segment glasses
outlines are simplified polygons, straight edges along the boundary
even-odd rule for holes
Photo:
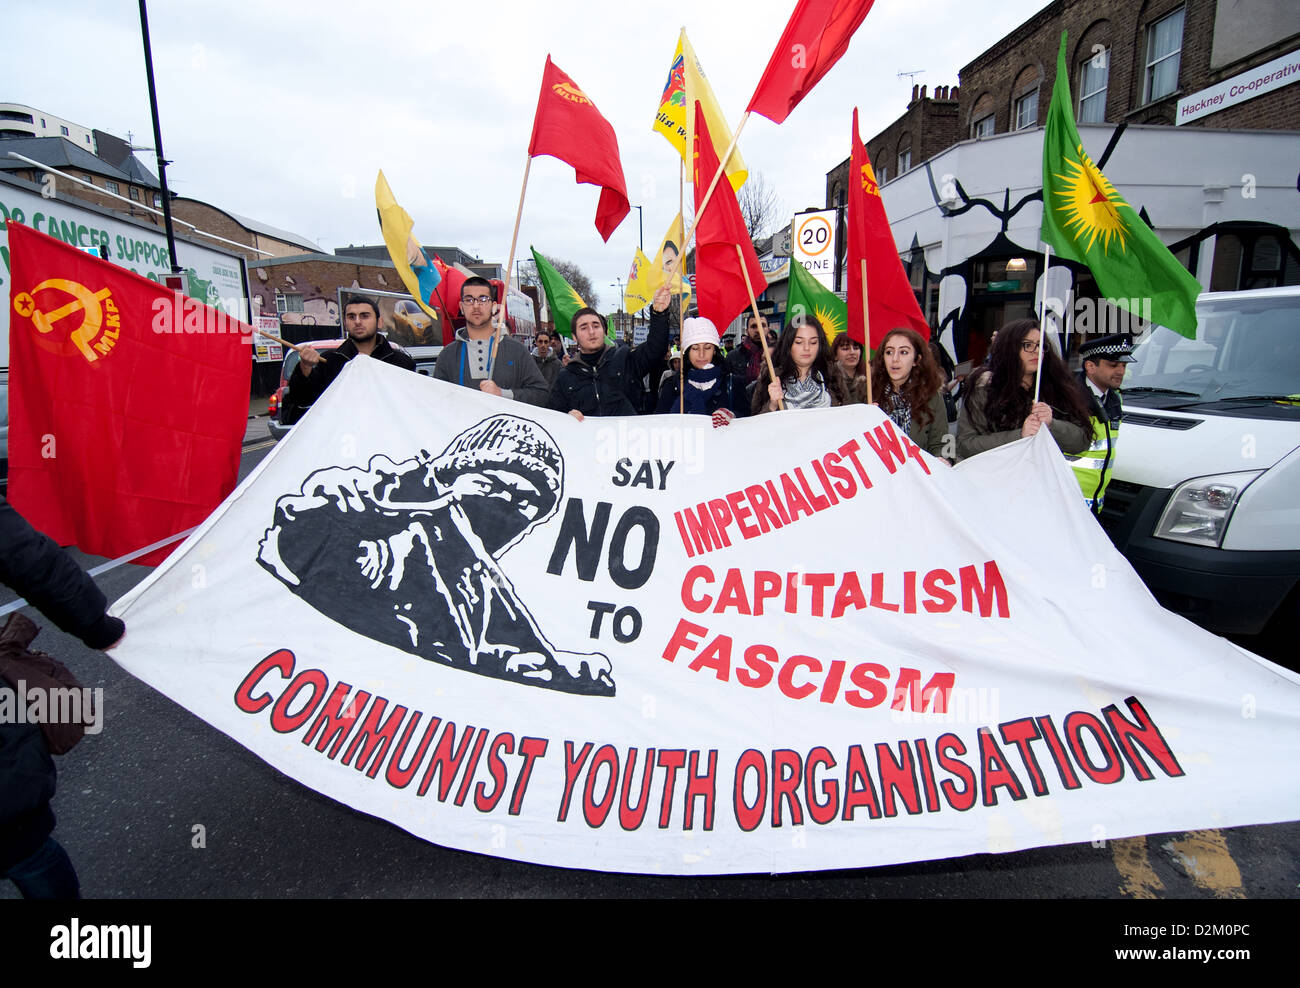
[[[492,300],[490,296],[462,296],[460,300],[462,305],[485,305],[490,304]]]
[[[1020,344],[1022,352],[1029,354],[1037,353],[1040,348],[1040,344],[1037,342],[1025,340]]]

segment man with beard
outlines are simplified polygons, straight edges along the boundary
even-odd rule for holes
[[[391,345],[384,336],[378,332],[379,318],[378,306],[372,299],[358,295],[348,295],[344,302],[344,322],[348,338],[338,348],[322,352],[305,345],[299,352],[299,362],[290,378],[286,401],[306,410],[321,396],[350,360],[361,354],[410,371],[416,371],[416,363],[405,351]]]

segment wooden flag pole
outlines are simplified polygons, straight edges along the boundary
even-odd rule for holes
[[[736,243],[735,247],[738,256],[738,260],[746,285],[751,305],[751,311],[756,318],[758,317],[757,302],[745,262],[741,246]],[[760,329],[760,336],[767,368],[769,372],[770,380],[779,382],[774,367],[766,337],[766,333]],[[785,410],[784,398],[778,400],[778,406],[779,410]]]
[[[1045,318],[1048,283],[1047,275],[1050,268],[1051,244],[1044,243],[1044,267],[1042,277],[1043,288],[1039,308],[1039,320],[1040,336],[1035,379],[1034,405],[1039,402],[1041,387],[1041,376],[1043,353],[1047,343]]]
[[[507,294],[510,274],[513,269],[514,259],[521,222],[522,211],[531,164],[532,157],[530,153],[527,159],[510,247],[503,283],[505,290],[502,294]],[[506,301],[504,297],[499,301],[498,318],[494,329],[488,364],[490,368],[495,366],[495,355],[500,338],[504,331],[506,316]]]
[[[287,341],[276,335],[264,330],[256,329],[255,332],[297,352],[301,353],[302,348],[308,344],[294,344]]]
[[[750,116],[750,111],[746,111],[740,122],[724,155],[721,156],[718,169],[715,173],[698,208],[695,213],[691,227],[685,234],[683,243],[672,273],[676,273],[676,267],[683,263],[686,254],[687,246],[693,238],[695,230],[705,209],[711,200],[720,178],[725,174],[726,164],[737,145],[740,134]]]
[[[872,392],[872,369],[870,357],[871,352],[870,343],[870,326],[868,302],[867,267],[866,257],[860,258],[861,272],[863,323],[864,336],[863,357],[866,362],[867,396],[869,405],[874,403]]]
[[[683,273],[681,264],[676,262],[674,275],[677,291],[677,298],[679,339],[678,346],[680,355],[679,362],[679,412],[684,415],[684,401],[685,375],[687,367],[687,355],[683,344],[684,323],[688,309],[688,305],[683,288]],[[684,217],[684,159],[679,159],[679,218]],[[685,249],[683,235],[683,242],[679,247],[677,258],[679,262]]]

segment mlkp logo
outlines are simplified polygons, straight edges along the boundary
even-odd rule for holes
[[[559,96],[567,100],[575,103],[591,105],[589,98],[576,86],[566,82],[553,84],[552,90]]]
[[[13,299],[14,311],[23,318],[29,319],[39,334],[37,338],[41,345],[62,355],[71,354],[71,343],[88,362],[92,363],[111,352],[119,337],[121,321],[119,310],[108,288],[93,291],[78,283],[67,279],[53,278],[41,282],[28,292],[19,292]],[[70,298],[57,308],[39,309],[35,296],[43,292],[53,292]],[[80,323],[63,337],[63,323],[80,313]]]

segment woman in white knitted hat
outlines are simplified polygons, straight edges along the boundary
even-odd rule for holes
[[[677,412],[711,415],[727,420],[748,413],[747,398],[743,381],[730,373],[727,365],[720,355],[720,336],[714,324],[707,318],[687,318],[683,324],[681,344],[683,354],[682,373],[663,381],[655,411],[660,414]]]

